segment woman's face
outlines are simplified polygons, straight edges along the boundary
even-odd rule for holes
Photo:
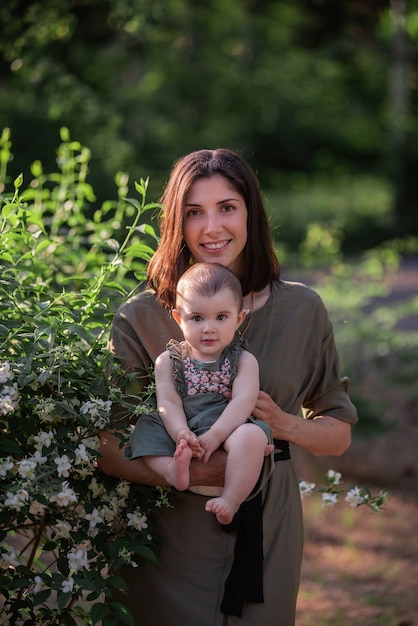
[[[248,211],[243,197],[236,191],[227,178],[219,174],[215,174],[209,178],[202,178],[195,181],[185,199],[183,231],[185,241],[190,251],[194,262],[216,262],[228,267],[240,278],[244,271],[243,252],[247,239],[247,219]]]

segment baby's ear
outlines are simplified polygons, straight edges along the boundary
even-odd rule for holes
[[[247,314],[247,310],[245,309],[243,309],[238,315],[237,323],[237,327],[239,327],[241,325],[245,318]]]
[[[181,327],[181,317],[179,312],[178,309],[172,309],[171,313],[173,318],[180,327]]]

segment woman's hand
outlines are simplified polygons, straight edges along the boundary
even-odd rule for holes
[[[325,455],[340,456],[349,446],[351,442],[351,424],[328,415],[318,416],[313,419],[304,419],[298,416],[283,411],[266,392],[260,391],[255,407],[252,413],[255,418],[265,421],[270,426],[274,439],[280,439],[285,440],[297,446],[314,455]]]
[[[285,439],[288,441],[290,440],[285,437],[289,437],[289,428],[291,428],[294,422],[293,416],[284,412],[272,399],[270,395],[262,391],[260,391],[254,408],[252,414],[256,419],[260,419],[268,424],[272,432],[274,439]]]

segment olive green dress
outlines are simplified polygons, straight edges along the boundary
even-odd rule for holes
[[[131,591],[118,597],[134,614],[136,626],[294,626],[303,546],[303,522],[298,482],[291,460],[283,460],[276,463],[273,473],[263,489],[263,543],[264,547],[263,578],[264,602],[245,602],[241,617],[224,614],[220,609],[225,585],[234,557],[235,532],[225,533],[213,515],[206,513],[202,504],[203,496],[188,492],[178,492],[173,508],[159,511],[156,517],[156,530],[162,542],[160,565],[149,564],[140,568],[126,568],[123,575]],[[320,415],[329,415],[352,424],[357,421],[356,411],[347,394],[348,380],[341,377],[331,324],[322,301],[314,291],[301,284],[275,281],[268,301],[263,307],[247,317],[240,329],[258,360],[260,369],[260,385],[284,411],[295,414],[302,410],[303,419],[311,419]],[[132,370],[150,367],[171,338],[182,339],[181,332],[167,311],[158,304],[153,292],[145,291],[124,304],[115,315],[110,346],[126,368]]]

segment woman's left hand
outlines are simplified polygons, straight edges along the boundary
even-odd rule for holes
[[[275,439],[285,439],[285,434],[288,434],[288,429],[293,417],[283,411],[272,399],[270,395],[265,392],[260,391],[254,408],[252,414],[256,419],[260,419],[268,424]]]
[[[329,415],[317,416],[313,419],[303,419],[298,416],[283,411],[266,392],[260,391],[252,415],[268,424],[272,432],[273,438],[287,441],[315,455],[326,455],[339,456],[348,448],[351,442],[351,425],[348,423]]]

